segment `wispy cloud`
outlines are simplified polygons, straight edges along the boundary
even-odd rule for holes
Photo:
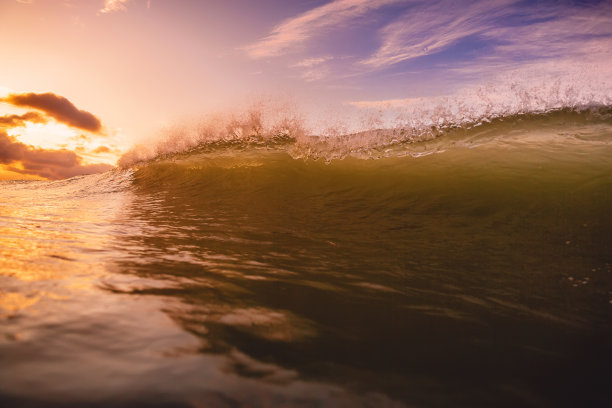
[[[289,65],[304,81],[316,81],[339,73],[343,76],[358,76],[387,69],[401,62],[414,61],[428,55],[440,54],[440,58],[427,60],[428,69],[455,72],[459,70],[491,73],[500,69],[515,69],[537,61],[559,59],[595,60],[612,50],[612,2],[572,3],[550,1],[528,2],[521,0],[472,0],[461,2],[450,0],[384,0],[378,1],[356,0],[335,0],[282,22],[270,31],[268,35],[245,48],[249,56],[255,59],[278,56],[291,53],[301,55],[302,59]],[[301,46],[332,30],[346,30],[351,24],[367,17],[370,22],[367,29],[378,23],[378,28],[371,32],[373,37],[379,39],[373,49],[371,40],[358,47],[346,47],[340,43],[335,45],[334,58],[309,55]]]
[[[307,58],[300,61],[294,64],[290,65],[290,67],[295,68],[311,68],[311,67],[319,65],[333,58],[330,56],[324,56],[326,57]]]
[[[98,11],[98,14],[104,14],[122,11],[123,12],[127,11],[128,7],[127,6],[130,0],[104,0],[104,7]],[[147,3],[147,9],[151,9],[151,0],[147,0],[146,5]]]
[[[317,81],[329,76],[330,72],[329,68],[325,67],[318,67],[314,68],[311,68],[304,71],[299,75],[304,81],[308,82],[312,82]]]
[[[375,53],[361,63],[375,68],[379,68],[440,51],[466,37],[486,30],[492,27],[496,20],[508,12],[507,6],[515,2],[514,0],[482,1],[463,3],[443,0],[430,2],[417,9],[407,11],[394,21],[380,30],[381,45]]]
[[[489,30],[482,34],[489,38],[500,40],[494,51],[510,59],[533,58],[553,58],[571,56],[586,56],[604,52],[608,54],[612,46],[612,6],[602,9],[585,8],[558,13],[553,19],[521,27],[501,27]]]
[[[387,109],[391,108],[404,107],[421,102],[423,100],[420,98],[404,98],[400,99],[373,100],[354,101],[347,102],[348,105],[354,106],[358,108],[367,109]]]
[[[105,0],[103,8],[98,11],[101,13],[108,13],[120,11],[126,11],[127,9],[127,4],[129,0]]]
[[[335,27],[345,22],[365,15],[383,6],[401,1],[402,0],[335,0],[327,4],[318,7],[283,22],[277,26],[264,38],[245,48],[250,58],[261,58],[275,56],[282,54],[298,44],[302,43],[325,30]]]
[[[64,97],[51,93],[45,93],[41,94],[33,93],[25,93],[21,94],[9,94],[7,97],[0,99],[0,102],[5,102],[20,107],[28,107],[42,111],[58,121],[74,127],[93,132],[100,132],[102,128],[102,124],[98,118],[89,112],[76,108],[74,104]]]
[[[325,64],[334,58],[331,56],[325,56],[321,57],[307,58],[289,66],[289,67],[297,69],[301,71],[300,76],[304,81],[311,82],[316,81],[322,79],[328,75],[330,71],[329,67]]]
[[[587,55],[596,52],[608,52],[612,43],[612,8],[604,3],[590,6],[570,6],[543,2],[526,5],[515,0],[475,1],[466,4],[445,0],[439,0],[405,13],[379,31],[381,44],[373,54],[360,62],[371,70],[383,69],[397,63],[448,50],[461,41],[475,37],[484,42],[490,49],[466,64],[477,65],[481,60],[491,65],[495,59],[502,65],[515,65],[538,59]]]

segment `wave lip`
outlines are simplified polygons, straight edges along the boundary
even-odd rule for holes
[[[164,131],[158,140],[132,148],[119,159],[118,166],[125,167],[198,151],[203,152],[219,151],[224,149],[267,148],[281,148],[295,158],[334,160],[351,156],[375,158],[390,154],[409,155],[422,155],[422,148],[414,149],[421,142],[430,142],[448,134],[473,136],[484,127],[492,133],[508,130],[515,126],[525,126],[525,121],[540,126],[610,122],[612,106],[611,88],[606,77],[565,73],[546,78],[519,79],[510,76],[479,86],[459,90],[449,96],[404,99],[402,104],[396,103],[385,105],[384,101],[368,103],[347,103],[342,113],[331,110],[317,114],[304,115],[291,105],[276,99],[258,103],[245,110],[207,116],[194,125],[182,123]]]
[[[250,111],[244,121],[233,120],[228,122],[205,123],[197,128],[176,128],[154,146],[137,146],[122,156],[118,164],[122,168],[144,165],[148,162],[169,159],[179,159],[190,155],[262,149],[282,150],[295,159],[323,159],[327,161],[349,157],[373,159],[392,156],[411,156],[416,157],[441,151],[458,144],[476,145],[522,131],[527,132],[539,130],[556,131],[560,137],[564,134],[563,130],[569,127],[596,125],[612,126],[612,105],[589,105],[577,107],[565,107],[542,111],[536,110],[505,115],[455,119],[441,113],[434,125],[432,121],[408,124],[402,123],[395,127],[371,129],[347,134],[329,134],[313,135],[307,133],[299,120],[285,117],[266,126],[261,111]]]

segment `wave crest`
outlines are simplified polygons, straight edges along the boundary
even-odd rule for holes
[[[558,79],[548,85],[525,87],[513,82],[503,86],[491,85],[459,92],[453,96],[411,100],[397,106],[366,105],[344,118],[338,118],[334,126],[319,128],[316,123],[308,123],[298,111],[285,105],[257,103],[239,114],[207,116],[194,125],[177,125],[164,131],[162,137],[152,144],[135,146],[121,157],[118,164],[124,168],[150,161],[197,152],[208,152],[235,148],[244,149],[253,147],[268,148],[282,148],[293,157],[332,160],[350,156],[374,158],[391,154],[400,155],[423,155],[423,149],[415,146],[422,142],[428,142],[449,134],[461,134],[470,137],[486,131],[501,131],[526,122],[542,124],[547,123],[609,121],[612,116],[612,100],[605,85],[594,83],[592,87],[565,85]]]

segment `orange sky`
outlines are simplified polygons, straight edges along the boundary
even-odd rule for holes
[[[47,115],[45,121],[0,126],[4,138],[34,159],[37,150],[69,150],[79,157],[64,164],[76,170],[94,163],[114,164],[119,156],[136,142],[148,144],[163,128],[180,122],[184,118],[227,110],[261,97],[288,97],[306,111],[330,114],[351,108],[358,112],[388,105],[447,95],[463,88],[510,75],[535,81],[542,77],[554,80],[559,72],[570,67],[581,81],[611,77],[612,5],[604,1],[564,1],[473,0],[460,7],[451,0],[414,1],[410,0],[235,0],[0,0],[0,98],[12,94],[53,94],[67,99],[76,109],[88,112],[100,120],[101,129],[82,129],[33,107],[0,101],[0,116],[21,115],[34,111]],[[23,168],[23,162],[12,156],[0,164],[0,178],[38,177],[49,172]],[[54,176],[73,174],[63,170]]]
[[[109,162],[116,160],[119,150],[109,141],[99,118],[89,112],[79,109],[67,99],[52,93],[26,93],[22,94],[10,93],[2,97],[1,102],[13,108],[17,108],[26,111],[21,113],[11,113],[0,116],[0,179],[29,178],[43,178],[56,179],[108,170],[112,167]]]

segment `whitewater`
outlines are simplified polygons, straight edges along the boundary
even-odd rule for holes
[[[494,89],[481,88],[474,92],[366,113],[356,127],[339,126],[314,132],[295,111],[257,109],[165,130],[158,142],[132,148],[111,172],[55,181],[1,181],[0,191],[0,406],[250,407],[293,406],[346,407],[609,406],[612,329],[612,105],[605,87],[581,88],[581,93],[555,83],[547,88],[513,88],[501,102]]]

